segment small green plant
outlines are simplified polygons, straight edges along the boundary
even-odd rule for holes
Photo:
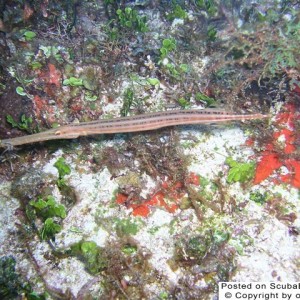
[[[206,238],[205,238],[201,236],[197,236],[189,239],[186,245],[186,248],[189,252],[189,254],[198,257],[203,257],[206,253],[208,250],[210,241],[209,236]]]
[[[45,240],[54,239],[55,234],[60,232],[61,230],[61,226],[52,219],[54,218],[47,218],[44,222],[43,226],[40,232],[40,236],[42,240]]]
[[[27,96],[28,98],[32,98],[32,96],[26,92],[26,91],[23,87],[19,86],[17,87],[16,88],[16,93],[21,96]],[[25,82],[25,81],[26,80],[22,81]]]
[[[175,4],[173,7],[171,12],[167,15],[167,19],[171,21],[173,21],[175,19],[183,19],[183,20],[187,18],[188,14],[187,13],[179,4]]]
[[[179,71],[181,74],[186,73],[188,73],[190,70],[190,66],[187,64],[180,64],[179,67]]]
[[[10,256],[4,256],[0,258],[0,298],[4,300],[25,298],[29,300],[46,300],[46,294],[38,294],[32,291],[31,285],[27,282],[22,282],[20,275],[16,273],[15,267],[16,265],[16,261],[14,257]]]
[[[217,31],[215,27],[213,26],[209,26],[207,30],[207,34],[208,40],[213,42],[214,41],[216,40],[217,36]]]
[[[127,244],[122,247],[122,252],[127,255],[131,255],[136,253],[137,251],[137,246],[133,245],[131,245]]]
[[[79,257],[84,263],[86,267],[87,271],[94,275],[95,274],[97,274],[103,270],[107,267],[107,261],[104,256],[103,253],[103,249],[98,246],[95,242],[91,241],[82,241],[77,243],[76,243],[71,246],[71,255],[73,255]]]
[[[44,219],[51,217],[56,217],[65,218],[66,216],[66,210],[64,206],[60,204],[58,204],[53,196],[49,195],[50,196],[47,196],[46,200],[41,199],[43,198],[38,198],[38,200],[31,200],[29,203],[33,208],[34,206],[37,216],[41,217]]]
[[[183,97],[180,97],[177,101],[180,106],[184,108],[188,108],[190,106],[190,102]]]
[[[32,130],[31,126],[33,121],[31,117],[26,117],[26,115],[24,114],[22,114],[20,120],[20,122],[16,122],[11,115],[7,115],[6,118],[7,122],[14,128],[17,128],[24,131],[31,133],[32,131]]]
[[[116,232],[118,236],[122,237],[128,235],[134,235],[138,232],[139,228],[138,224],[134,221],[132,221],[129,219],[117,219],[116,224]]]
[[[84,96],[85,100],[89,102],[93,102],[97,100],[98,99],[97,95],[96,95],[89,91],[86,91],[85,95]]]
[[[21,84],[24,86],[25,86],[31,83],[32,81],[33,83],[34,78],[30,79],[24,78],[24,77],[20,75],[19,71],[14,68],[16,67],[11,66],[10,65],[7,69],[10,75],[14,78]]]
[[[178,66],[172,63],[168,63],[164,65],[164,69],[167,73],[170,76],[176,79],[177,80],[181,80],[185,77],[182,77],[187,73],[188,73],[190,68],[189,67],[187,64],[181,64]]]
[[[38,200],[30,200],[29,205],[26,210],[27,215],[32,223],[36,217],[40,218],[43,222],[43,226],[39,232],[40,237],[44,240],[53,239],[56,233],[60,232],[61,226],[52,218],[60,218],[62,219],[66,217],[66,210],[64,206],[56,202],[53,196],[49,195],[45,200],[38,198]]]
[[[230,233],[228,231],[224,230],[214,229],[213,233],[212,234],[212,238],[214,242],[214,243],[218,245],[223,243],[229,240],[230,238]]]
[[[30,63],[30,66],[32,70],[37,70],[41,68],[42,68],[42,64],[41,63],[37,61],[34,61]]]
[[[262,193],[258,192],[260,191],[254,191],[256,192],[251,192],[250,195],[250,200],[253,201],[258,204],[261,205],[265,204],[267,202],[269,197],[267,193],[266,192]]]
[[[54,167],[56,167],[58,171],[59,175],[59,177],[57,183],[58,187],[62,188],[60,187],[66,186],[66,183],[64,178],[65,176],[70,174],[71,173],[71,169],[69,165],[67,165],[64,158],[62,157],[55,162]]]
[[[234,160],[230,157],[228,157],[225,162],[230,168],[230,169],[227,176],[227,182],[230,183],[239,182],[243,183],[250,180],[254,177],[256,164],[255,163],[255,162],[244,163],[238,162]]]
[[[295,68],[299,65],[298,64],[296,57],[296,49],[293,45],[289,44],[291,45],[286,45],[283,47],[278,47],[275,51],[274,55],[271,61],[266,65],[268,70],[272,76],[274,76],[278,73],[284,72],[283,71],[283,70],[291,68]]]
[[[216,4],[214,0],[196,0],[195,2],[197,6],[201,9],[205,10],[208,14],[210,16],[212,16],[216,14],[218,10],[217,3]]]
[[[124,93],[124,96],[123,105],[121,109],[121,116],[127,116],[131,108],[135,101],[135,98],[133,89],[129,88],[127,88]]]
[[[272,35],[271,39],[266,36],[266,40],[263,48],[261,52],[261,58],[264,60],[265,64],[261,78],[275,77],[279,74],[284,74],[290,69],[294,69],[299,71],[299,65],[300,61],[299,57],[300,37],[300,23],[297,17],[292,17],[292,19],[288,22],[285,20],[283,24],[278,30],[278,35]],[[279,18],[278,13],[276,18]]]
[[[58,62],[63,62],[63,59],[60,53],[62,49],[60,48],[62,47],[50,46],[44,46],[42,45],[38,48],[41,50],[42,50],[46,58],[50,58],[51,57],[55,58]]]
[[[180,73],[176,67],[173,63],[167,63],[165,66],[165,68],[167,72],[170,76],[175,78],[179,80],[180,78]]]
[[[233,246],[239,255],[244,255],[244,251],[245,247],[250,246],[248,245],[253,245],[253,238],[245,234],[241,234],[243,235],[236,236],[235,238],[231,238],[229,241],[229,244]]]
[[[169,298],[169,294],[167,292],[163,291],[164,292],[160,292],[159,296],[159,300],[168,300]]]
[[[195,100],[203,103],[208,107],[214,106],[216,104],[216,100],[215,99],[208,96],[202,93],[199,92],[195,94]]]
[[[77,86],[83,86],[83,80],[79,78],[71,77],[69,78],[68,78],[63,81],[63,85],[76,87]]]
[[[159,86],[160,84],[160,83],[159,79],[155,78],[148,78],[147,81],[150,85],[155,86]]]
[[[24,88],[20,86],[19,85],[16,89],[17,94],[23,96],[27,96],[27,94],[24,89]]]
[[[201,262],[204,257],[208,254],[215,251],[222,251],[223,248],[227,243],[230,239],[230,231],[224,228],[219,228],[217,229],[213,227],[215,224],[211,223],[208,228],[202,228],[200,233],[187,238],[183,238],[178,242],[177,247],[179,256],[187,257],[191,257],[199,262]]]
[[[118,17],[119,24],[123,27],[140,32],[144,32],[148,31],[147,20],[146,16],[142,17],[138,15],[137,11],[127,6],[124,10],[118,9],[116,13]]]
[[[30,41],[36,37],[36,33],[32,31],[26,31],[23,33],[23,37],[24,36],[26,41]]]
[[[162,43],[162,47],[160,48],[161,58],[161,59],[166,58],[169,54],[171,52],[175,50],[176,48],[176,40],[174,38],[170,38],[168,39],[164,39]]]
[[[15,259],[11,256],[5,256],[0,258],[0,293],[1,299],[10,299],[16,298],[18,294],[20,289],[22,290],[22,286],[19,277],[16,273],[15,268],[16,263]]]

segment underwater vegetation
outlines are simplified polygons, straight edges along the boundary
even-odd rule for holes
[[[115,0],[85,1],[23,1],[13,0],[0,2],[0,137],[4,139],[42,131],[65,124],[134,115],[170,109],[213,108],[241,114],[256,113],[268,114],[270,118],[249,123],[230,124],[223,127],[204,126],[167,128],[151,132],[84,137],[80,139],[31,145],[2,153],[0,157],[0,208],[3,236],[0,264],[0,298],[7,299],[140,299],[207,299],[216,296],[218,282],[237,280],[259,273],[247,265],[252,257],[266,261],[265,277],[271,280],[287,280],[285,274],[296,277],[296,259],[294,255],[299,234],[298,211],[300,181],[300,50],[299,2],[295,1],[222,1],[214,0],[176,1],[121,1]],[[283,266],[288,262],[288,272]]]
[[[281,182],[285,182],[290,184],[297,188],[300,188],[300,167],[298,155],[298,147],[296,142],[299,138],[299,131],[298,131],[300,115],[296,110],[296,103],[290,103],[285,106],[283,112],[278,114],[275,121],[278,129],[274,130],[272,139],[269,143],[265,145],[265,150],[260,154],[262,155],[257,167],[254,183],[258,184],[270,176],[275,171],[284,166],[288,169],[289,173],[281,176],[275,182],[279,183]]]
[[[39,294],[33,291],[33,290],[29,283],[25,282],[21,277],[15,270],[16,263],[15,259],[11,256],[4,256],[0,258],[0,293],[1,299],[7,300],[10,299],[17,299],[22,296],[26,296],[26,299],[32,300],[36,299],[37,300],[42,300],[47,299],[46,293],[42,294]]]

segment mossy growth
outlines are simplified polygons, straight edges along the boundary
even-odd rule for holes
[[[218,7],[216,1],[212,0],[196,0],[195,2],[198,7],[202,10],[206,11],[209,16],[214,16],[218,11]]]
[[[191,290],[186,292],[193,295],[195,299],[202,299],[204,294],[208,292],[214,291],[219,281],[228,281],[231,277],[235,268],[235,250],[232,246],[228,244],[231,238],[231,232],[223,226],[218,226],[222,223],[211,220],[207,220],[202,227],[192,233],[188,234],[184,233],[180,239],[175,244],[175,250],[173,259],[169,260],[170,267],[175,271],[180,267],[182,272],[189,274],[189,281],[196,283],[199,279],[198,273],[199,274],[204,283],[202,287],[195,289],[191,288]],[[195,270],[201,270],[201,272],[197,272],[197,276],[195,276]]]
[[[11,256],[4,256],[0,258],[0,298],[3,300],[17,299],[38,300],[42,300],[46,299],[46,294],[38,294],[32,290],[31,285],[27,282],[22,281],[21,276],[15,271],[16,262],[15,258]]]
[[[204,258],[210,253],[213,252],[223,244],[228,241],[230,237],[230,233],[224,229],[224,230],[213,229],[209,229],[202,234],[200,234],[186,238],[185,238],[178,242],[177,247],[177,254],[179,260],[183,258],[182,255],[199,263],[201,263]]]
[[[124,28],[125,28],[143,33],[148,31],[147,20],[146,16],[139,16],[138,12],[134,9],[129,7],[127,7],[123,10],[121,9],[117,9],[116,13],[118,18],[119,25]]]
[[[14,119],[11,115],[7,115],[6,118],[7,122],[14,128],[18,128],[19,129],[25,131],[29,133],[31,133],[34,131],[32,127],[32,125],[33,121],[31,117],[28,117],[24,114],[22,114],[19,122],[14,120]]]
[[[117,235],[120,237],[122,237],[130,235],[136,235],[139,230],[139,224],[137,220],[132,220],[129,218],[127,219],[117,219],[115,223],[115,227]]]
[[[238,236],[231,239],[230,238],[229,244],[233,246],[236,251],[239,255],[244,255],[244,251],[245,247],[250,246],[248,245],[253,245],[254,241],[253,238],[252,238],[247,234],[246,234],[243,233]]]
[[[209,201],[213,200],[214,196],[217,192],[218,191],[218,187],[213,181],[208,179],[208,178],[201,176],[200,177],[200,181],[201,183],[199,192],[201,196],[205,197],[205,199]]]
[[[243,183],[252,180],[255,174],[256,163],[255,162],[243,163],[233,160],[230,156],[226,159],[226,163],[230,168],[227,177],[227,182],[230,183],[238,182]]]
[[[99,273],[105,269],[106,269],[107,265],[107,261],[105,255],[103,254],[104,252],[103,248],[99,247],[95,242],[91,241],[81,241],[77,243],[76,243],[71,246],[70,255],[75,256],[76,256],[81,260],[82,260],[85,265],[87,271],[92,274],[94,275]]]
[[[54,164],[54,167],[58,170],[59,176],[59,177],[56,182],[61,194],[64,198],[64,202],[67,204],[71,204],[75,203],[76,199],[76,195],[74,189],[67,184],[65,178],[65,176],[71,174],[71,167],[66,163],[64,158],[60,157]]]
[[[134,92],[135,91],[131,88],[127,88],[124,93],[123,98],[124,96],[123,105],[121,111],[121,116],[127,116],[129,112],[132,107],[132,105],[136,102]]]
[[[216,105],[216,101],[215,99],[204,94],[199,92],[198,91],[195,95],[195,99],[197,102],[201,102],[201,103],[205,104],[206,107],[212,107]]]
[[[264,204],[268,201],[269,197],[268,193],[266,192],[262,193],[258,191],[254,191],[256,192],[251,192],[249,197],[251,201],[253,201],[259,205],[263,205]]]
[[[54,197],[50,195],[46,197],[46,200],[39,198],[37,201],[33,200],[29,202],[30,205],[35,208],[36,213],[38,217],[40,217],[44,219],[51,217],[56,217],[65,218],[66,216],[66,210],[64,206],[56,202]]]
[[[84,85],[83,83],[83,79],[74,77],[69,77],[71,78],[68,78],[63,81],[63,85],[75,87],[79,86],[83,86]]]
[[[187,18],[188,16],[187,12],[178,4],[173,2],[172,8],[171,12],[168,13],[166,17],[168,20],[173,21],[175,19],[183,19],[183,20]]]
[[[140,177],[140,174],[136,172],[130,171],[128,171],[125,175],[118,178],[117,179],[118,185],[121,186],[129,185],[134,187],[136,188],[140,188],[142,185],[142,181]]]
[[[212,26],[209,26],[207,29],[207,35],[208,41],[211,41],[212,42],[216,40],[217,38],[217,31],[216,27]]]
[[[64,177],[67,175],[68,175],[71,173],[71,169],[69,165],[67,164],[66,163],[64,158],[62,157],[61,157],[54,163],[54,167],[58,170],[59,176],[59,178],[57,182],[58,187],[61,187],[66,185]]]
[[[132,245],[128,243],[129,244],[125,244],[122,248],[122,252],[127,255],[131,255],[136,253],[138,249],[136,245]]]
[[[44,222],[43,226],[40,231],[40,235],[41,239],[45,240],[49,240],[50,239],[54,240],[54,236],[61,231],[61,226],[52,219],[54,218],[47,218]]]
[[[54,239],[56,233],[61,232],[61,227],[57,221],[66,217],[66,210],[64,206],[56,202],[54,196],[48,195],[45,199],[39,198],[36,200],[31,200],[26,208],[26,214],[31,224],[35,227],[37,227],[36,222],[36,218],[41,219],[43,223],[42,227],[38,231],[41,239],[44,240]]]
[[[136,242],[131,238],[126,237],[113,242],[106,243],[104,247],[99,247],[94,241],[83,241],[73,244],[69,251],[69,255],[78,257],[84,264],[87,271],[93,275],[101,274],[101,285],[107,294],[108,295],[113,291],[117,299],[124,299],[125,294],[127,299],[141,299],[144,294],[144,288],[145,284],[156,280],[155,274],[152,274],[152,270],[147,260],[148,258],[146,252],[140,250]],[[124,285],[126,285],[126,289],[120,288],[119,284],[121,280]]]
[[[161,60],[162,59],[168,56],[170,52],[174,51],[176,48],[176,40],[173,38],[167,38],[162,41],[162,45],[160,49],[161,56]]]

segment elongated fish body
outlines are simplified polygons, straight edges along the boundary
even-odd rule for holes
[[[137,116],[124,117],[72,124],[64,125],[58,128],[52,129],[42,132],[30,135],[8,139],[0,140],[0,147],[11,147],[58,139],[73,139],[82,136],[100,134],[107,134],[133,132],[139,132],[153,130],[165,127],[178,125],[203,124],[218,123],[232,121],[241,121],[267,118],[269,115],[259,114],[248,114],[244,115],[240,114],[233,114],[228,112],[216,110],[173,110],[168,111],[136,115]]]

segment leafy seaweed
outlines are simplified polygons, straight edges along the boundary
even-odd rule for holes
[[[119,9],[116,11],[117,17],[118,15],[118,20],[121,26],[134,30],[141,32],[146,32],[148,31],[147,20],[146,16],[139,16],[137,11],[136,10],[129,7],[127,7],[123,10]]]
[[[255,171],[255,166],[256,166],[255,162],[244,163],[238,162],[234,160],[230,157],[229,156],[226,160],[226,164],[229,165],[230,169],[228,173],[227,180],[228,183],[240,182],[243,183],[250,180],[254,177]]]
[[[121,111],[121,115],[126,117],[131,107],[135,101],[135,98],[133,89],[129,88],[127,88],[124,93],[124,98],[123,105]]]
[[[188,108],[191,104],[190,103],[186,98],[182,97],[180,97],[177,101],[180,106],[184,108]]]
[[[41,239],[45,240],[49,239],[53,239],[56,233],[60,232],[61,226],[52,218],[60,218],[62,219],[66,217],[66,211],[65,207],[61,204],[59,204],[55,201],[54,197],[49,195],[44,201],[41,197],[37,200],[32,200],[28,203],[30,207],[27,207],[26,212],[28,217],[31,222],[35,222],[34,221],[36,217],[40,218],[44,223],[39,233]]]
[[[274,76],[277,74],[283,73],[286,69],[293,68],[298,68],[300,60],[299,59],[300,35],[300,22],[292,21],[287,22],[286,26],[280,30],[280,35],[277,39],[273,39],[268,43],[266,48],[263,51],[262,56],[267,62],[264,68],[264,76],[270,75]]]
[[[60,187],[60,188],[66,185],[65,181],[64,176],[68,175],[71,173],[71,169],[69,165],[67,165],[64,158],[62,157],[55,162],[54,167],[56,167],[58,171],[59,175],[59,178],[57,182],[58,187]]]
[[[215,41],[217,37],[217,29],[215,27],[211,26],[209,26],[207,30],[207,36],[209,41]]]
[[[176,48],[176,40],[173,38],[168,38],[170,39],[165,39],[163,40],[161,48],[160,47],[161,59],[167,57],[170,52],[175,50]]]
[[[195,94],[195,100],[203,103],[204,102],[208,108],[209,107],[214,106],[216,104],[216,100],[215,99],[208,96],[202,93],[199,93],[199,92]]]
[[[214,0],[196,0],[195,2],[197,6],[201,9],[205,10],[210,16],[213,16],[218,10],[217,4],[216,4]]]
[[[174,4],[176,5],[173,5],[172,11],[167,15],[167,19],[171,21],[173,21],[175,19],[183,19],[183,20],[187,18],[188,14],[187,13],[179,4]]]
[[[137,246],[133,245],[127,244],[122,247],[122,252],[125,254],[129,255],[133,254],[137,252]]]
[[[31,117],[26,117],[25,113],[24,115],[23,113],[20,119],[20,122],[15,121],[11,115],[7,115],[6,118],[7,122],[14,128],[18,128],[18,129],[26,131],[30,133],[32,132],[31,126],[33,121]]]
[[[45,221],[43,226],[40,232],[40,235],[43,240],[54,239],[55,234],[60,232],[61,230],[61,226],[55,222],[52,218],[47,218]]]
[[[16,273],[15,267],[16,265],[16,261],[14,257],[10,256],[4,256],[0,258],[0,298],[3,300],[17,299],[40,300],[45,300],[46,298],[45,294],[38,294],[32,290],[30,284],[26,282],[22,282],[20,275]]]
[[[267,201],[269,196],[268,195],[266,192],[262,193],[258,192],[260,191],[254,191],[256,192],[251,192],[250,195],[250,200],[253,201],[258,204],[261,205],[265,204]]]
[[[32,31],[25,31],[23,35],[24,36],[26,41],[30,41],[36,37],[36,33]]]
[[[130,235],[134,235],[138,232],[139,228],[138,224],[134,221],[132,221],[129,219],[118,219],[116,223],[116,229],[117,235],[121,237],[123,236]]]
[[[77,243],[76,243],[71,246],[71,255],[73,255],[79,257],[84,263],[88,272],[92,274],[96,274],[100,272],[106,268],[107,266],[107,260],[106,260],[104,255],[103,254],[103,249],[98,246],[95,242],[91,241],[81,241]]]
[[[83,80],[79,78],[73,77],[69,77],[71,78],[68,78],[63,81],[63,85],[67,85],[75,87],[78,86],[83,86]]]
[[[19,85],[16,89],[17,94],[22,96],[26,96],[27,94],[24,89],[24,88],[20,86]]]
[[[150,85],[155,86],[159,86],[160,84],[160,83],[159,79],[155,78],[148,78],[147,81]]]
[[[64,158],[62,157],[60,158],[55,162],[54,167],[56,167],[59,173],[59,177],[62,178],[66,175],[69,175],[71,173],[71,169],[69,165],[67,165]]]
[[[64,206],[60,204],[59,204],[55,201],[54,197],[49,195],[45,201],[41,198],[36,201],[33,200],[29,202],[30,205],[34,207],[37,213],[37,215],[43,217],[41,218],[56,217],[65,218],[66,216],[66,210]]]

